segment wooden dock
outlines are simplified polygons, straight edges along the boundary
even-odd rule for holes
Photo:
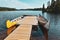
[[[24,17],[21,21],[21,19],[16,20],[16,23],[19,24],[20,24],[12,33],[7,36],[4,40],[30,40],[31,33],[33,25],[36,26],[34,25],[38,25],[38,21],[36,16],[28,16]]]

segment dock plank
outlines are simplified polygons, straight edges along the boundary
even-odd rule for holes
[[[32,25],[21,25],[11,33],[5,40],[30,40],[31,31],[32,29]]]
[[[32,25],[38,25],[38,21],[36,16],[28,16],[24,17],[25,18],[21,21],[17,23],[19,24],[23,24]]]

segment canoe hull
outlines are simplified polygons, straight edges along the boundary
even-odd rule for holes
[[[45,17],[39,16],[38,19],[38,23],[39,27],[42,31],[46,40],[48,40],[48,35],[49,25],[49,21],[46,20],[48,19],[43,18]]]

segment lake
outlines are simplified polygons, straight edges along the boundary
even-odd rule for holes
[[[3,32],[7,29],[6,26],[6,21],[9,20],[13,20],[13,19],[21,16],[24,15],[28,14],[29,15],[37,15],[38,17],[39,14],[43,16],[48,20],[50,21],[50,27],[48,32],[49,38],[49,40],[60,40],[60,14],[56,13],[55,14],[53,13],[45,13],[47,12],[43,13],[41,12],[43,11],[0,11],[0,35],[3,33],[1,32]],[[35,34],[37,34],[41,36],[42,36],[42,32],[40,31]],[[2,37],[0,37],[0,38],[1,38]],[[36,40],[37,40],[37,39],[36,38]]]

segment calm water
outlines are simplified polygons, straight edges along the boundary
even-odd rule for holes
[[[43,16],[47,19],[50,20],[50,26],[48,34],[49,34],[49,40],[60,40],[60,14],[56,14],[48,13],[43,13],[40,11],[7,11],[9,12],[5,11],[7,12],[0,12],[0,33],[5,30],[6,30],[6,20],[9,20],[7,19],[11,20],[20,16],[25,15],[23,14],[27,15],[25,14],[32,15],[37,15],[41,14]],[[36,34],[42,36],[42,33],[40,29],[39,30]]]

